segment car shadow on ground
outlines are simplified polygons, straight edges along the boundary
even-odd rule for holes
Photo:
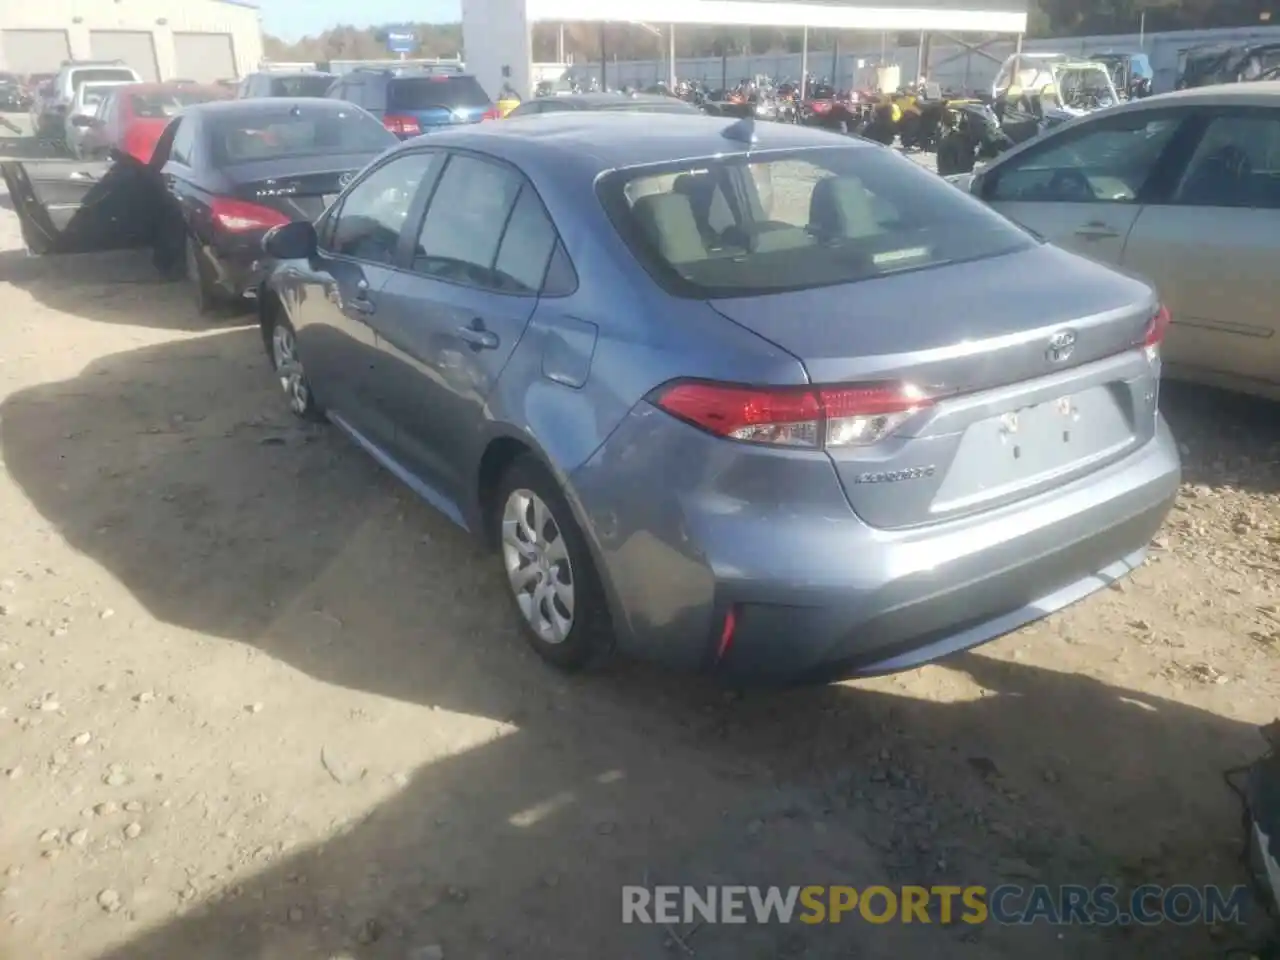
[[[156,620],[250,647],[326,683],[504,724],[501,735],[410,771],[372,814],[318,846],[282,854],[261,872],[107,954],[110,960],[317,957],[405,958],[415,946],[442,944],[448,957],[642,958],[662,955],[666,931],[620,923],[620,886],[639,883],[1099,883],[1239,883],[1239,811],[1219,775],[1263,747],[1254,728],[1206,712],[1093,680],[970,653],[949,664],[986,691],[978,699],[916,700],[882,685],[841,685],[772,693],[727,691],[701,680],[623,664],[589,677],[565,678],[542,666],[514,632],[495,569],[469,540],[417,501],[330,428],[293,423],[267,372],[257,331],[231,332],[104,357],[73,380],[18,391],[0,406],[0,451],[9,474],[56,532],[121,582]],[[1205,957],[1224,949],[1203,929],[1070,930],[856,923],[834,926],[718,926],[699,929],[690,947],[709,960],[850,957]],[[315,792],[357,790],[364,776],[339,776],[315,763]],[[421,736],[410,724],[386,735]]]
[[[23,250],[0,251],[0,283],[11,283],[48,308],[96,322],[182,331],[197,331],[222,328],[255,322],[252,303],[210,315],[200,315],[195,307],[192,289],[184,282],[165,281],[152,265],[150,251],[128,250],[86,254],[31,256]]]
[[[1214,488],[1228,486],[1268,495],[1280,489],[1280,403],[1227,391],[1175,381],[1161,383],[1161,407],[1184,452],[1184,480]]]

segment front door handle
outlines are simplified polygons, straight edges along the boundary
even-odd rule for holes
[[[1119,233],[1102,221],[1089,221],[1075,231],[1075,235],[1084,239],[1111,239],[1119,237]]]
[[[485,328],[484,321],[480,318],[474,318],[469,325],[458,328],[458,337],[470,345],[472,349],[478,351],[484,349],[496,349],[500,343],[499,335]]]

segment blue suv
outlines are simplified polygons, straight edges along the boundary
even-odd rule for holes
[[[385,127],[402,139],[410,139],[433,129],[500,118],[498,111],[475,77],[455,68],[429,69],[415,68],[359,68],[338,78],[326,93],[326,97],[344,100],[360,106],[382,121]]]

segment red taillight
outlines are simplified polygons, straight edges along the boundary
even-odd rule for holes
[[[271,208],[239,200],[219,197],[213,200],[210,205],[212,218],[221,229],[234,233],[265,230],[291,222],[291,218],[281,212]]]
[[[755,443],[808,448],[859,446],[880,441],[918,411],[932,404],[932,399],[910,384],[888,383],[826,387],[760,388],[683,380],[660,389],[653,402],[672,415],[719,437]]]
[[[724,619],[717,648],[715,660],[719,663],[731,648],[736,628],[737,609],[735,605],[729,607]]]
[[[502,119],[502,113],[496,106],[486,111],[481,118],[484,121],[497,120]]]
[[[1160,305],[1148,324],[1144,335],[1143,346],[1147,348],[1158,348],[1164,339],[1171,324],[1171,316],[1168,310],[1164,305]]]
[[[384,126],[391,132],[401,136],[418,136],[421,132],[421,128],[417,119],[410,116],[388,114],[383,117]]]

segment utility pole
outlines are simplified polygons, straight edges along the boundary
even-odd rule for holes
[[[803,28],[802,39],[801,64],[800,97],[800,103],[804,103],[807,98],[808,54],[809,42],[809,29],[807,25]]]

